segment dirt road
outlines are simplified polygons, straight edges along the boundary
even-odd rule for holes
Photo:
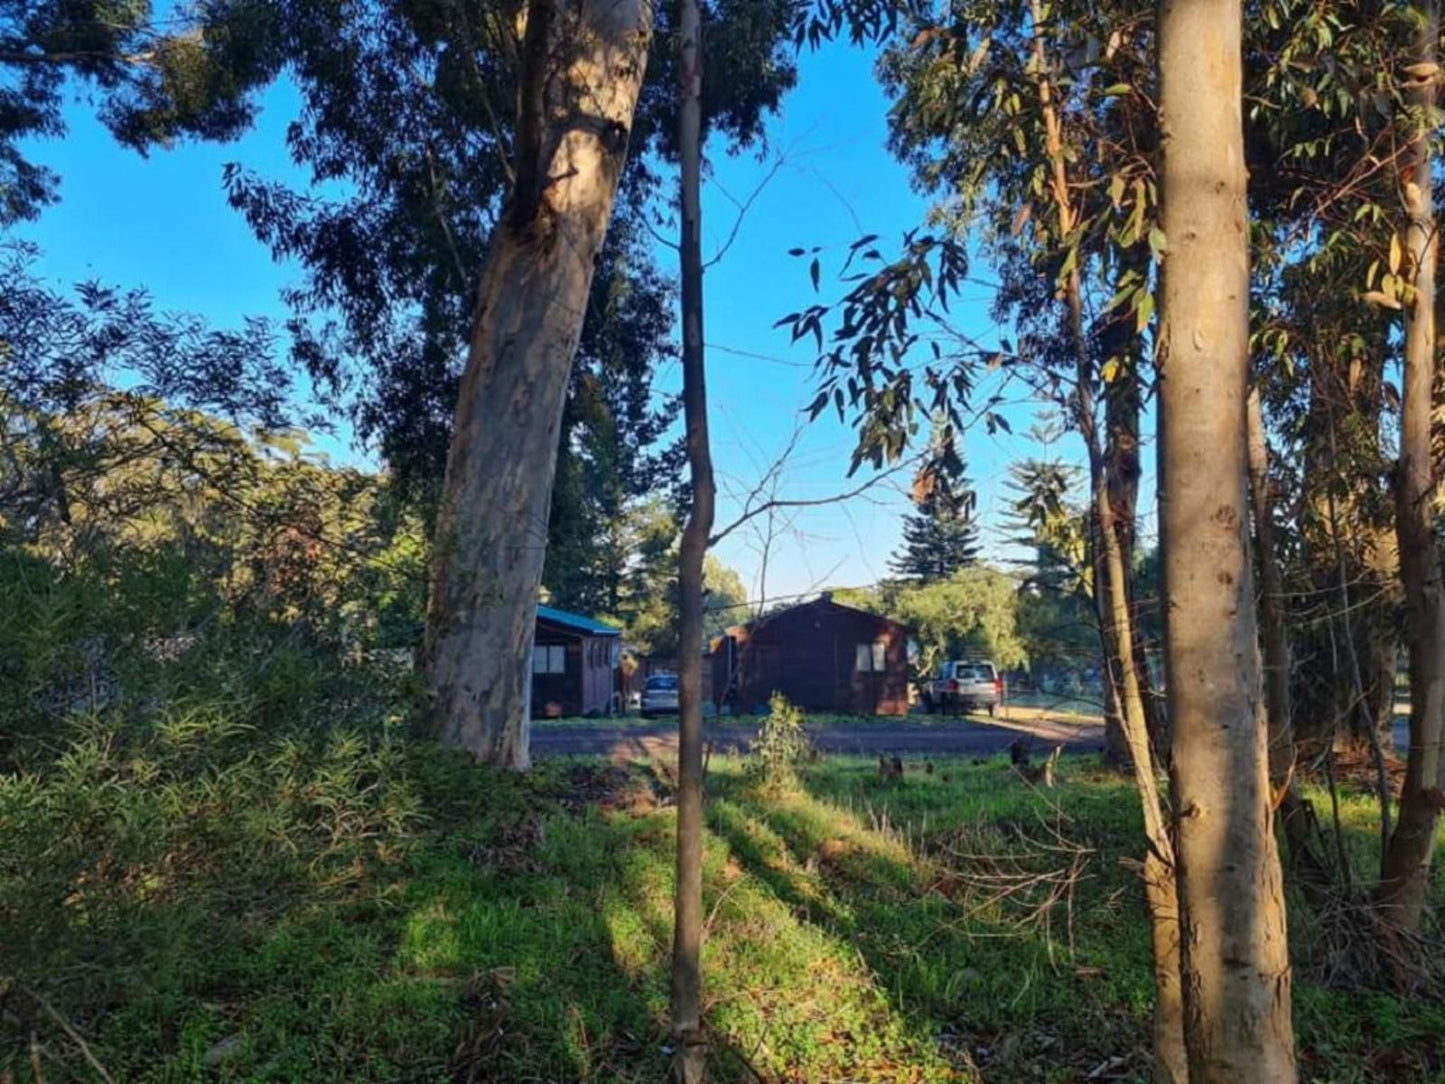
[[[866,721],[808,728],[816,747],[827,753],[874,755],[881,753],[933,754],[939,756],[988,756],[1006,751],[1010,744],[1022,736],[1036,750],[1063,744],[1066,752],[1099,752],[1103,745],[1103,731],[1100,725],[1075,725],[1039,718],[1020,721],[985,721],[973,718],[940,720],[930,717],[927,722],[919,719]],[[654,725],[617,726],[601,719],[595,726],[533,724],[531,739],[532,753],[539,756],[575,754],[644,756],[676,751],[676,721],[667,719]],[[734,746],[745,749],[759,721],[709,720],[706,727],[707,738],[719,750]]]

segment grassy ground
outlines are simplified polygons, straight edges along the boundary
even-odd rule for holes
[[[403,737],[399,729],[269,740],[214,718],[173,718],[154,743],[119,743],[86,731],[48,772],[0,777],[0,822],[10,846],[0,862],[0,912],[8,956],[0,986],[0,1079],[92,1079],[99,1064],[116,1080],[302,1080],[653,1081],[664,1079],[673,820],[667,766],[553,761],[525,781],[494,776]],[[1079,761],[1066,762],[1060,788],[1039,794],[1014,779],[1001,763],[943,762],[885,785],[873,763],[834,757],[809,767],[795,785],[760,793],[736,758],[714,757],[709,781],[707,999],[717,1081],[1047,1081],[1144,1079],[1150,994],[1147,935],[1130,862],[1138,854],[1137,815],[1130,789]],[[1437,1002],[1325,991],[1300,980],[1295,1005],[1307,1080],[1445,1080],[1445,1010]],[[1363,854],[1373,831],[1367,799],[1346,797],[1345,817]]]

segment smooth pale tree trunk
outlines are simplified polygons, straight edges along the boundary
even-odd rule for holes
[[[1162,226],[1167,245],[1160,290],[1160,489],[1169,712],[1173,746],[1174,802],[1189,1084],[1291,1084],[1296,1081],[1285,907],[1272,815],[1249,531],[1245,452],[1249,282],[1246,187],[1242,131],[1241,0],[1163,0],[1158,20]]]
[[[1146,850],[1143,873],[1146,904],[1150,915],[1154,957],[1156,1000],[1154,1022],[1155,1079],[1162,1084],[1188,1084],[1184,1042],[1179,933],[1173,850],[1159,797],[1149,739],[1127,587],[1128,577],[1120,528],[1110,490],[1106,458],[1100,446],[1092,391],[1094,377],[1084,324],[1081,284],[1077,268],[1062,283],[1069,312],[1069,332],[1078,379],[1073,402],[1076,420],[1088,451],[1095,541],[1095,590],[1106,662],[1111,672],[1111,700],[1117,704],[1126,762],[1132,766],[1145,824]],[[1044,43],[1042,0],[1031,3],[1035,76],[1045,128],[1051,192],[1060,237],[1071,235],[1077,215],[1067,173],[1067,156]]]
[[[1405,597],[1411,704],[1409,754],[1396,827],[1384,859],[1379,899],[1386,916],[1405,930],[1419,931],[1428,895],[1428,878],[1440,811],[1445,805],[1445,776],[1442,772],[1441,742],[1445,727],[1445,587],[1442,583],[1441,557],[1435,533],[1435,481],[1431,455],[1432,401],[1436,371],[1435,280],[1439,249],[1433,200],[1433,169],[1428,136],[1435,126],[1436,83],[1433,77],[1419,79],[1409,98],[1418,127],[1408,171],[1402,176],[1408,222],[1405,241],[1414,276],[1415,299],[1407,309],[1402,387],[1400,453],[1396,483],[1396,529],[1399,541],[1401,581]],[[1439,27],[1438,4],[1431,0],[1422,6],[1426,21],[1416,39],[1413,62],[1434,65]]]
[[[513,190],[495,229],[478,287],[477,312],[459,396],[435,538],[426,645],[435,726],[442,742],[465,749],[484,763],[519,770],[528,768],[530,659],[562,409],[597,255],[601,249],[621,172],[651,36],[652,10],[647,0],[586,0],[565,6],[554,0],[531,0],[521,47]]]
[[[679,751],[675,909],[671,994],[672,1024],[675,1050],[673,1072],[680,1084],[702,1084],[707,1050],[701,1013],[702,1001],[703,720],[702,655],[703,647],[704,563],[714,518],[715,493],[708,430],[704,357],[700,195],[702,70],[699,43],[701,14],[697,0],[679,0],[679,149],[681,160],[681,272],[683,331],[683,404],[686,448],[690,471],[692,504],[679,549]]]
[[[1333,879],[1314,842],[1315,822],[1295,780],[1296,749],[1294,741],[1290,684],[1290,650],[1283,576],[1277,554],[1268,473],[1269,455],[1258,389],[1250,388],[1247,405],[1247,457],[1255,542],[1254,551],[1260,578],[1259,602],[1269,754],[1268,758],[1270,785],[1294,868],[1312,900],[1320,900]]]

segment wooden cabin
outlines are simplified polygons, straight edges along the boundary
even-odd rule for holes
[[[538,605],[532,661],[531,714],[536,718],[608,714],[617,709],[616,674],[620,660],[621,630],[601,622],[554,608]]]
[[[713,685],[720,710],[726,706],[739,715],[763,711],[775,690],[806,711],[876,716],[902,716],[909,710],[908,628],[881,616],[839,604],[826,594],[814,601],[767,614],[749,623],[732,628],[712,646]]]

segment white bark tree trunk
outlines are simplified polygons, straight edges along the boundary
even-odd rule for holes
[[[609,222],[645,65],[653,21],[649,0],[585,0],[566,6],[554,0],[531,0],[523,34],[513,191],[495,230],[479,284],[477,313],[458,403],[435,539],[426,648],[435,723],[441,741],[467,750],[483,762],[517,770],[528,768],[530,661],[562,407],[597,257]]]
[[[1163,0],[1159,13],[1162,228],[1168,243],[1160,294],[1160,498],[1165,581],[1166,653],[1173,762],[1185,1025],[1190,1084],[1290,1084],[1296,1079],[1284,897],[1272,818],[1246,491],[1245,441],[1249,281],[1246,188],[1242,126],[1241,0]]]

